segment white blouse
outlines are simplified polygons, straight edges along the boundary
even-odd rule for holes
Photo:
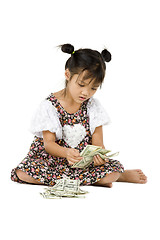
[[[43,138],[42,130],[43,131],[47,130],[49,131],[56,134],[56,140],[64,138],[63,137],[63,130],[60,121],[58,117],[58,113],[56,107],[54,107],[51,101],[45,99],[40,103],[31,120],[29,131],[36,136],[39,137]],[[111,123],[110,117],[109,116],[106,111],[98,100],[98,99],[91,97],[88,102],[87,107],[87,112],[89,116],[89,122],[91,134],[93,134],[95,130],[95,128],[102,125],[106,125]]]

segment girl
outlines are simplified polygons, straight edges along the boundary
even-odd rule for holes
[[[98,51],[89,49],[80,49],[74,52],[74,47],[70,44],[59,45],[64,53],[72,54],[65,64],[65,88],[57,92],[52,93],[43,100],[39,106],[31,122],[31,131],[34,135],[34,139],[30,147],[28,154],[18,166],[12,170],[11,176],[11,180],[21,183],[41,184],[51,186],[55,185],[55,180],[68,176],[72,179],[80,179],[80,185],[96,185],[112,187],[112,182],[121,181],[139,183],[147,183],[147,178],[141,170],[128,170],[124,171],[123,165],[119,161],[111,159],[102,160],[99,155],[95,156],[92,163],[85,169],[71,168],[73,164],[81,160],[80,152],[84,149],[86,145],[91,144],[105,148],[103,142],[103,133],[102,126],[110,123],[110,118],[98,100],[93,97],[93,96],[104,80],[106,67],[105,62],[111,61],[111,54],[106,48],[100,54]]]

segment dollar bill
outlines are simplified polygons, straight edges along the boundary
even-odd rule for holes
[[[67,177],[64,177],[64,178],[56,180],[56,184],[52,187],[45,188],[45,192],[40,193],[44,198],[51,199],[55,199],[65,197],[69,197],[84,198],[86,193],[88,193],[88,191],[83,191],[85,190],[80,189],[80,181],[79,179],[75,180],[73,180]]]
[[[76,163],[71,166],[71,168],[86,168],[90,165],[93,160],[93,157],[96,155],[98,155],[104,160],[108,159],[114,156],[116,156],[120,153],[118,152],[112,154],[106,155],[112,151],[110,150],[102,149],[102,147],[93,145],[87,145],[80,154],[81,157],[83,157],[83,159]]]

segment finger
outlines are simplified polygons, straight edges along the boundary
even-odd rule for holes
[[[83,159],[83,157],[76,157],[75,159],[79,160],[78,161]]]
[[[97,156],[93,157],[96,159],[94,161],[95,163],[97,165],[101,164]]]
[[[93,158],[94,161],[97,161],[97,157],[95,155]]]
[[[80,157],[80,152],[76,149],[74,149],[74,156],[76,157]]]
[[[72,154],[76,157],[80,157],[80,153],[79,152],[75,152]]]
[[[73,165],[75,163],[72,163],[69,159],[68,161],[69,165]]]
[[[107,162],[98,155],[98,157],[100,160],[103,165],[105,162]]]
[[[97,158],[99,162],[99,163],[103,163],[105,161],[98,155],[97,154]]]
[[[97,160],[95,156],[94,156],[93,160],[94,162],[94,166],[98,165],[97,164]]]
[[[69,161],[68,159],[69,165],[72,165],[76,163],[76,162],[71,159]]]
[[[70,161],[74,163],[75,163],[81,160],[80,158],[80,160],[76,158],[70,158]]]
[[[83,157],[75,157],[73,156],[69,159],[74,159],[75,162],[79,161],[83,159]]]
[[[75,154],[79,154],[79,151],[77,149],[73,149],[73,150]]]
[[[105,163],[105,162],[98,154],[97,157],[97,161],[99,165],[101,165]]]

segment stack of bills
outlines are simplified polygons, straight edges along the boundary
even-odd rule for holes
[[[102,149],[102,147],[93,145],[87,145],[80,154],[83,158],[82,160],[78,162],[71,166],[71,168],[84,168],[88,167],[93,160],[93,157],[96,155],[98,155],[104,160],[110,159],[111,157],[116,156],[120,153],[118,152],[108,155],[107,154],[112,151],[110,150]]]
[[[84,194],[88,193],[88,191],[81,190],[79,186],[80,186],[80,180],[73,180],[67,177],[64,177],[64,178],[56,180],[56,184],[52,187],[49,187],[45,189],[45,192],[41,193],[40,193],[44,198],[51,199],[66,197],[72,197],[81,198],[83,197],[84,199]]]

